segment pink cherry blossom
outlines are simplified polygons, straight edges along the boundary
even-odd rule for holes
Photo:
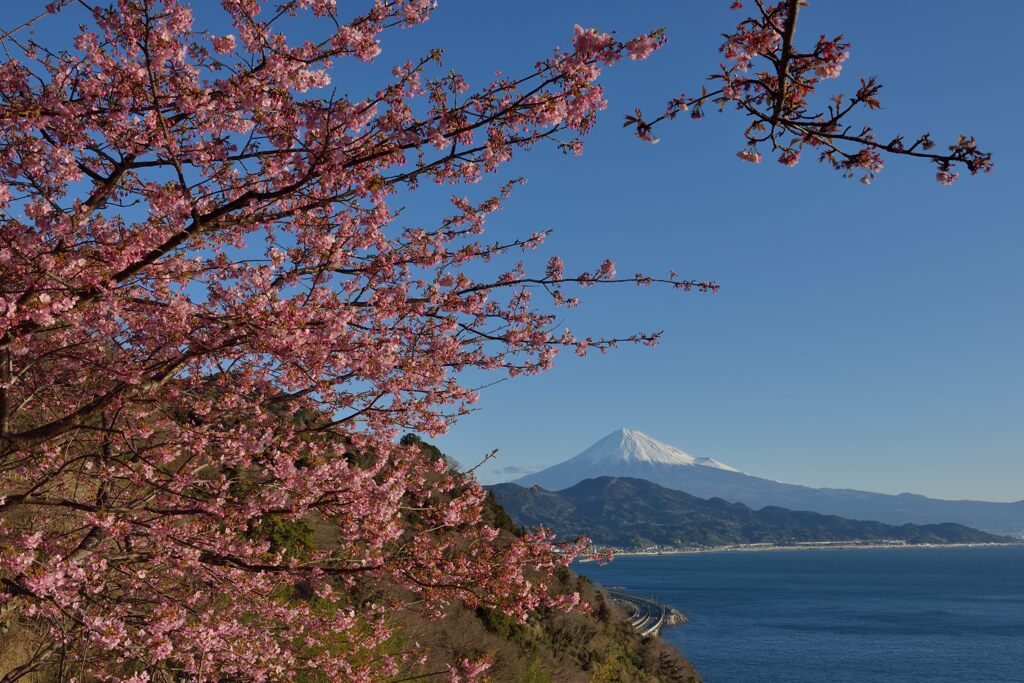
[[[795,166],[799,162],[800,152],[799,150],[793,150],[789,149],[783,151],[778,158],[779,163],[789,167]]]
[[[477,401],[475,372],[530,375],[550,368],[558,353],[657,342],[656,333],[581,340],[557,324],[556,307],[578,304],[569,287],[638,282],[616,274],[610,260],[570,273],[559,257],[531,273],[522,254],[542,248],[547,233],[486,239],[486,221],[509,199],[519,180],[486,189],[508,161],[547,140],[577,154],[606,101],[598,80],[603,69],[629,56],[640,60],[665,41],[658,31],[625,42],[595,29],[575,29],[572,51],[553,50],[526,74],[473,84],[441,62],[440,51],[395,65],[366,93],[324,87],[353,60],[380,59],[383,34],[428,20],[434,3],[418,0],[345,6],[330,0],[223,0],[216,32],[204,29],[182,0],[122,0],[113,6],[55,2],[42,20],[79,28],[68,46],[10,42],[0,73],[0,329],[0,604],[51,637],[66,666],[102,680],[156,681],[155,671],[190,680],[288,681],[316,671],[327,681],[385,681],[424,658],[422,646],[394,653],[390,615],[399,608],[436,616],[454,602],[496,608],[521,621],[537,608],[569,609],[576,599],[549,593],[549,575],[588,547],[585,539],[561,541],[540,530],[518,538],[481,521],[487,497],[474,479],[399,438],[406,431],[439,436]],[[401,212],[406,193],[429,187],[453,196],[449,211],[412,225]],[[485,676],[485,659],[452,662],[451,675],[470,681]],[[673,276],[648,281],[713,293],[716,283]],[[311,32],[300,41],[284,33],[293,24]]]
[[[213,44],[216,52],[220,54],[226,54],[231,52],[235,49],[236,43],[235,37],[232,35],[227,35],[223,36],[210,38]]]
[[[667,39],[663,31],[657,31],[650,34],[646,34],[625,42],[625,48],[631,60],[643,60],[650,56],[653,52],[659,49],[666,43]]]

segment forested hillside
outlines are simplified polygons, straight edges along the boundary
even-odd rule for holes
[[[899,541],[912,544],[929,543],[984,543],[1005,541],[1009,539],[958,524],[893,525],[769,506],[756,511],[740,503],[731,503],[719,498],[703,499],[637,478],[597,477],[558,492],[526,488],[513,484],[500,484],[490,488],[515,520],[529,527],[544,526],[563,536],[587,535],[595,543],[621,548],[654,545],[682,547],[741,544],[843,541]]]

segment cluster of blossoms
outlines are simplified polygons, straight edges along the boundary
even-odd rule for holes
[[[453,213],[430,226],[404,225],[390,205],[393,195],[428,181],[442,186],[477,182],[523,150],[548,139],[576,152],[605,100],[596,80],[602,68],[626,57],[642,60],[665,40],[658,32],[626,42],[577,27],[571,51],[557,52],[522,78],[501,78],[473,91],[460,75],[439,70],[440,52],[394,68],[392,80],[362,99],[339,98],[326,89],[336,60],[376,58],[382,31],[425,21],[433,4],[424,0],[369,2],[365,14],[342,20],[333,0],[289,0],[272,7],[256,0],[222,0],[232,30],[214,35],[194,28],[190,8],[178,0],[120,0],[112,7],[53,2],[60,21],[82,27],[69,50],[44,49],[13,34],[3,38],[9,58],[0,65],[0,615],[48,641],[23,668],[27,673],[57,659],[100,680],[292,680],[314,674],[329,680],[381,680],[420,658],[417,652],[396,652],[386,616],[403,605],[436,613],[455,601],[498,608],[521,620],[539,606],[569,607],[574,597],[550,595],[544,577],[584,547],[558,544],[544,533],[508,538],[481,521],[485,495],[474,481],[395,438],[406,431],[438,435],[477,398],[458,373],[471,368],[525,374],[545,370],[559,350],[607,349],[621,341],[654,343],[654,333],[619,339],[578,339],[531,299],[535,291],[550,295],[553,307],[575,305],[564,286],[656,281],[648,276],[618,277],[610,260],[589,273],[568,275],[557,258],[535,277],[518,264],[494,279],[474,279],[484,262],[541,245],[545,234],[484,244],[480,236],[487,216],[499,209],[514,184],[481,202],[453,196]],[[281,17],[306,13],[305,25],[322,33],[294,45],[279,29]],[[487,662],[471,659],[451,666],[452,681],[478,678]],[[671,276],[657,280],[688,291],[716,286]]]
[[[625,118],[640,139],[655,142],[653,127],[688,110],[695,120],[704,116],[704,105],[710,103],[722,108],[733,107],[751,120],[744,132],[746,146],[737,155],[740,159],[756,163],[761,161],[760,146],[768,146],[782,165],[795,166],[805,146],[815,151],[820,162],[827,163],[847,177],[857,177],[867,185],[884,166],[883,153],[928,159],[938,166],[937,180],[948,186],[959,176],[950,169],[960,164],[972,174],[992,170],[991,154],[977,149],[972,138],[962,138],[945,153],[936,152],[927,133],[907,145],[901,136],[884,142],[869,126],[855,128],[847,121],[853,112],[862,108],[875,109],[880,106],[877,96],[881,86],[873,79],[862,79],[852,96],[837,94],[824,106],[811,107],[809,100],[824,80],[838,78],[849,56],[849,45],[841,35],[832,38],[822,35],[808,52],[797,51],[794,38],[797,16],[806,0],[784,0],[775,4],[756,2],[758,13],[740,22],[719,49],[727,62],[708,79],[719,86],[710,91],[703,86],[699,96],[688,97],[683,94],[669,101],[663,114],[648,121],[639,110]],[[743,2],[732,2],[732,9],[743,9]]]
[[[760,153],[753,149],[745,149],[737,152],[737,157],[745,161],[753,163],[760,163],[762,159]]]

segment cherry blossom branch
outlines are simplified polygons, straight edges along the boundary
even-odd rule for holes
[[[652,130],[658,124],[690,109],[692,118],[703,117],[702,105],[709,101],[718,104],[721,110],[731,106],[753,120],[744,131],[746,146],[736,156],[757,164],[762,158],[758,145],[767,143],[782,165],[796,165],[805,147],[819,151],[819,160],[832,166],[846,177],[860,176],[861,183],[869,184],[885,164],[880,153],[928,159],[937,166],[936,180],[948,186],[959,176],[955,169],[961,165],[973,175],[992,170],[992,154],[979,149],[973,137],[963,135],[944,152],[929,152],[935,146],[927,132],[908,145],[900,135],[887,142],[880,141],[871,126],[861,126],[858,134],[845,119],[859,108],[877,109],[880,105],[877,96],[881,86],[873,79],[862,79],[852,98],[840,93],[832,97],[824,115],[810,108],[810,100],[824,80],[838,77],[849,54],[849,46],[841,35],[831,39],[822,36],[811,50],[802,53],[795,48],[797,16],[805,0],[786,0],[770,5],[757,1],[758,15],[742,20],[734,33],[728,34],[720,50],[730,63],[708,78],[723,85],[710,94],[704,86],[700,97],[688,98],[684,95],[670,101],[663,115],[648,121],[639,109],[625,118],[624,126],[633,127],[638,138],[656,143]],[[769,64],[771,71],[750,72],[759,59]],[[742,2],[732,2],[733,9],[742,9]]]

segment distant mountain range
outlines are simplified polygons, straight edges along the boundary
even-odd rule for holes
[[[585,535],[597,544],[621,548],[643,547],[653,545],[680,547],[699,545],[709,546],[758,543],[780,544],[813,541],[903,541],[907,543],[977,543],[1007,541],[1005,538],[953,523],[921,525],[908,524],[897,526],[769,506],[757,511],[739,503],[731,503],[719,498],[707,500],[636,478],[601,477],[586,480],[562,491],[553,492],[538,488],[525,488],[516,484],[499,484],[488,488],[517,524],[552,528],[562,539]]]
[[[1024,536],[1024,501],[1005,503],[962,500],[943,500],[907,493],[892,495],[845,489],[817,488],[785,483],[748,475],[735,468],[709,458],[698,458],[634,430],[622,429],[608,435],[575,457],[536,473],[525,476],[511,483],[526,487],[537,485],[550,491],[565,489],[587,479],[609,476],[642,479],[701,498],[721,498],[727,501],[742,503],[755,509],[771,506],[810,511],[862,520],[871,520],[892,524],[932,524],[953,522],[995,533]]]

